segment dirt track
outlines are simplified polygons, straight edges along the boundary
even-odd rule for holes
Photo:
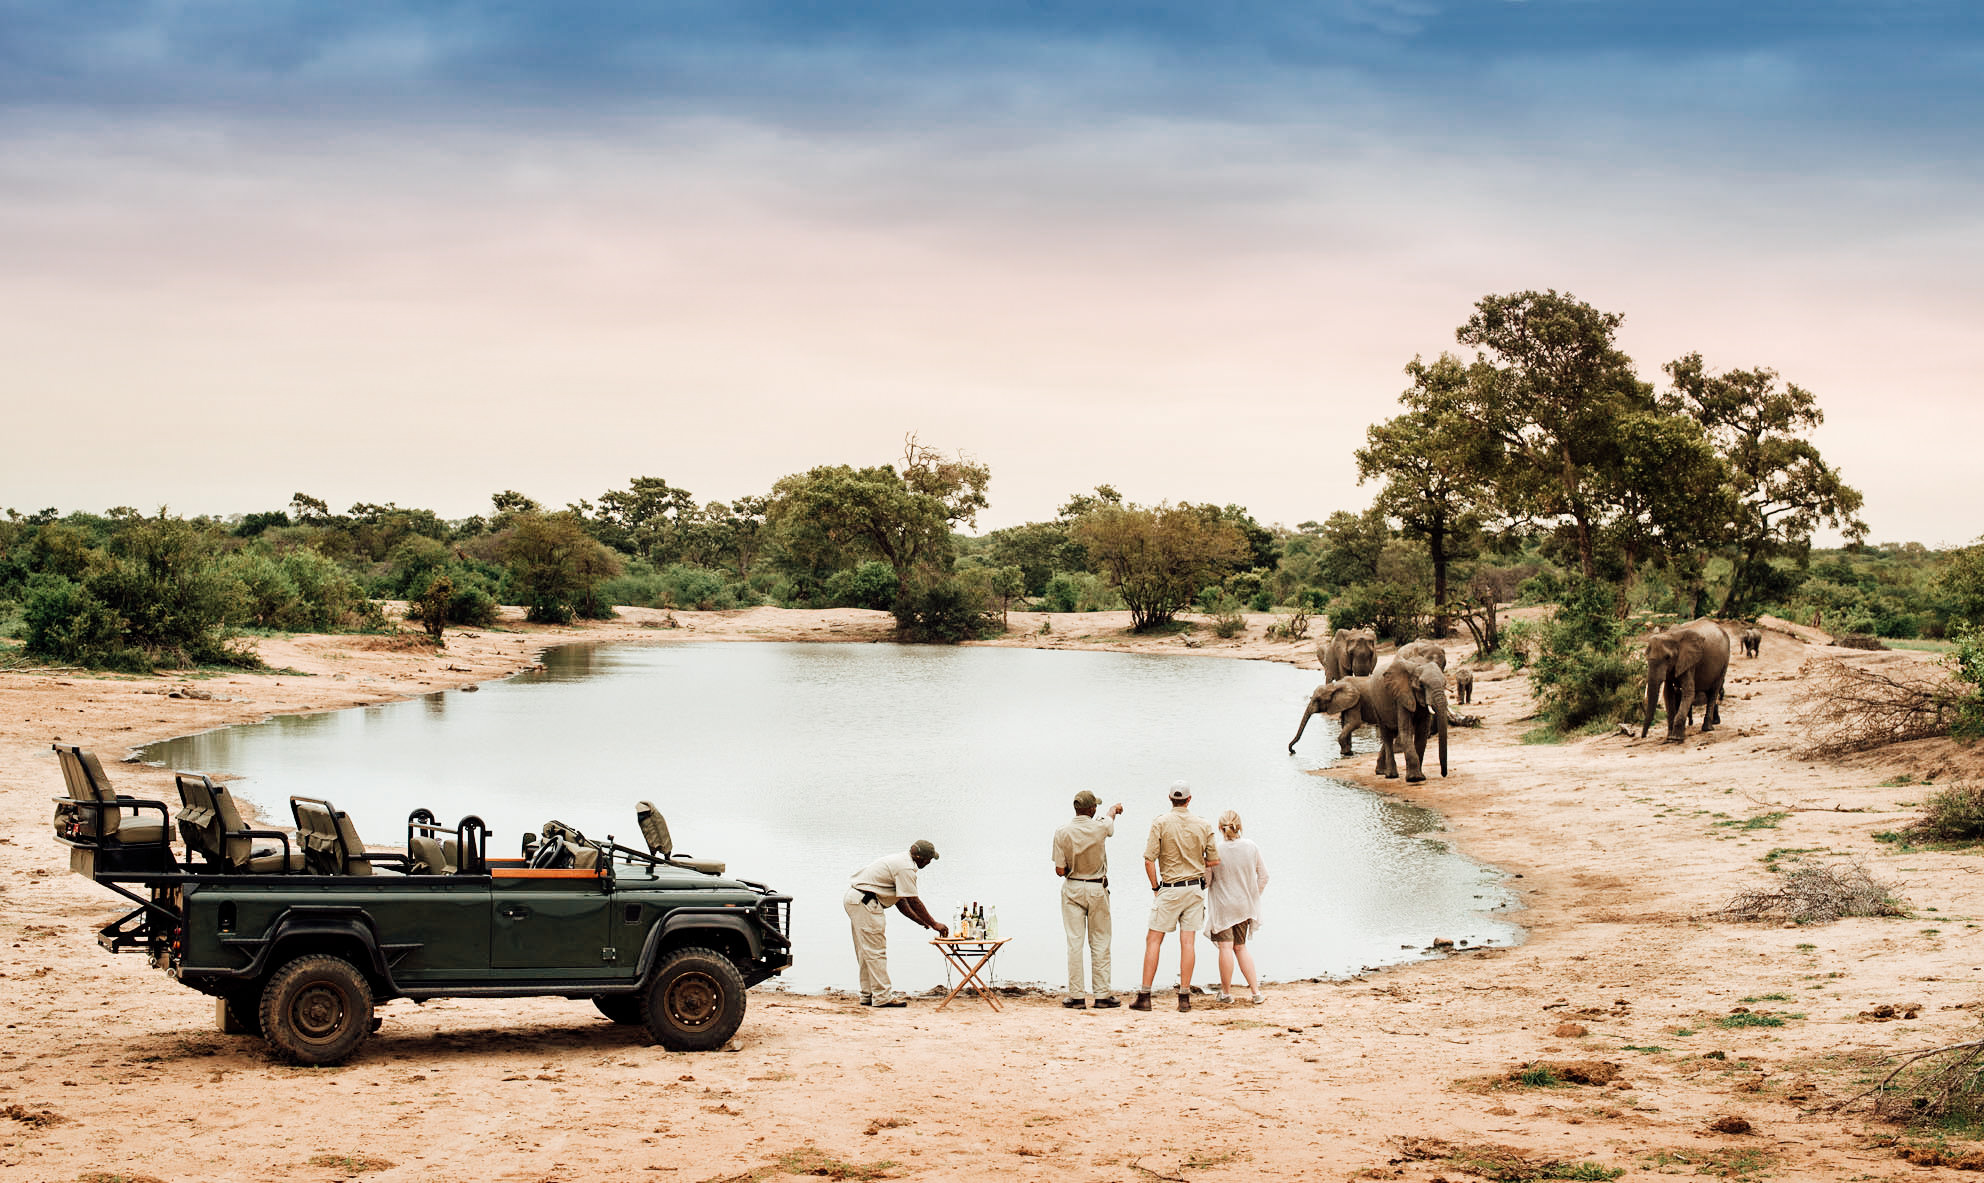
[[[117,911],[104,891],[70,874],[46,823],[61,780],[47,745],[58,737],[116,757],[141,742],[276,713],[367,703],[509,673],[560,638],[653,637],[662,613],[632,612],[611,626],[479,633],[437,656],[356,637],[272,639],[261,650],[282,673],[182,681],[0,674],[0,1066],[0,1179],[309,1179],[454,1180],[722,1179],[888,1162],[887,1174],[913,1179],[1218,1180],[1273,1175],[1420,1179],[1587,1159],[1637,1176],[1760,1168],[1786,1180],[1959,1176],[1901,1162],[1860,1117],[1825,1113],[1822,1103],[1853,1093],[1869,1054],[1974,1036],[1984,891],[1971,854],[1900,853],[1870,835],[1903,824],[1921,788],[1878,786],[1896,775],[1976,775],[1978,755],[1938,741],[1904,746],[1847,766],[1795,760],[1785,721],[1806,660],[1830,652],[1790,629],[1767,632],[1761,659],[1734,663],[1724,730],[1678,747],[1612,736],[1558,746],[1522,745],[1529,699],[1521,679],[1490,671],[1476,687],[1485,729],[1456,733],[1453,777],[1411,787],[1410,798],[1441,810],[1459,847],[1519,875],[1529,942],[1339,983],[1273,987],[1263,1007],[1069,1013],[1048,999],[990,1012],[872,1011],[827,999],[759,993],[734,1051],[674,1056],[564,1000],[393,1002],[381,1032],[348,1067],[307,1071],[274,1063],[262,1043],[215,1032],[209,1001],[93,944],[93,928]],[[1784,929],[1703,918],[1737,891],[1770,882],[1763,859],[1862,859],[1878,877],[1902,881],[1916,916]],[[880,613],[758,611],[677,615],[681,638],[872,640],[887,632]],[[1187,651],[1181,641],[1127,642],[1120,617],[1056,618],[1053,635],[1031,635],[1040,618],[1014,614],[1012,643]],[[1537,1059],[1618,1064],[1618,1081],[1548,1088],[1510,1086],[1508,1070]],[[1313,663],[1312,644],[1268,644],[1256,624],[1243,645],[1208,642],[1193,652]],[[112,763],[122,791],[168,796],[162,772]],[[1782,1026],[1723,1028],[1737,1007],[1781,1018]],[[1862,1019],[1881,1004],[1921,1004],[1914,1020]],[[1748,1135],[1709,1131],[1725,1115],[1751,1123]],[[1361,758],[1346,774],[1383,790]],[[216,697],[171,698],[181,684]]]

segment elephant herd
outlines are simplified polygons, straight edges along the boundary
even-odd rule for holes
[[[1339,629],[1316,650],[1329,681],[1312,691],[1288,751],[1292,754],[1310,719],[1319,712],[1338,716],[1340,755],[1350,757],[1352,733],[1368,723],[1379,734],[1378,774],[1397,779],[1402,759],[1407,782],[1425,781],[1422,763],[1428,740],[1436,736],[1441,776],[1447,776],[1449,723],[1447,655],[1438,643],[1420,640],[1400,647],[1382,671],[1377,669],[1376,634],[1369,629]],[[1681,742],[1697,706],[1703,709],[1702,733],[1718,725],[1731,648],[1729,634],[1713,620],[1701,619],[1657,631],[1647,642],[1647,681],[1640,737],[1648,735],[1656,703],[1665,702],[1668,742]],[[1472,702],[1473,673],[1462,667],[1451,675],[1456,702]],[[1739,636],[1746,656],[1758,657],[1761,633],[1750,626]]]

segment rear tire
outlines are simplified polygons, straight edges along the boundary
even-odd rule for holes
[[[740,1028],[746,1009],[746,987],[738,967],[722,954],[705,948],[687,948],[668,953],[639,996],[642,1020],[656,1041],[671,1051],[707,1051],[721,1048]]]
[[[309,1066],[335,1064],[352,1054],[373,1028],[373,999],[369,983],[353,964],[337,956],[312,955],[292,960],[274,974],[263,991],[260,1004],[260,1022],[265,1038],[275,1049],[297,1063]]]
[[[621,1025],[637,1025],[643,1022],[641,994],[637,993],[602,995],[593,996],[592,1001],[599,1013],[612,1022]]]

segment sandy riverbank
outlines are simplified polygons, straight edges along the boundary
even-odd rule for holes
[[[1461,849],[1518,874],[1530,942],[1340,983],[1277,987],[1264,1007],[1070,1013],[1046,1000],[990,1012],[869,1011],[836,1000],[757,993],[735,1052],[672,1056],[562,1000],[394,1002],[377,1037],[345,1068],[306,1071],[273,1063],[263,1044],[214,1032],[210,1003],[132,958],[101,953],[92,931],[117,910],[105,891],[66,872],[65,852],[48,837],[49,799],[61,786],[49,742],[79,742],[113,758],[139,743],[270,715],[382,701],[511,673],[546,645],[572,639],[884,640],[889,620],[877,612],[756,610],[719,614],[630,612],[605,626],[463,633],[441,655],[361,637],[298,637],[261,642],[273,673],[196,680],[0,674],[0,1112],[0,1178],[333,1180],[369,1160],[375,1180],[722,1179],[820,1164],[800,1148],[914,1179],[1221,1180],[1264,1175],[1464,1179],[1466,1166],[1413,1139],[1511,1147],[1537,1162],[1593,1160],[1640,1178],[1718,1161],[1796,1179],[1914,1177],[1943,1173],[1899,1162],[1857,1117],[1826,1114],[1820,1103],[1852,1092],[1859,1056],[1972,1036],[1984,894],[1974,855],[1900,852],[1870,836],[1905,822],[1921,788],[1879,786],[1896,776],[1976,774],[1977,754],[1932,741],[1840,766],[1795,760],[1786,718],[1808,659],[1834,652],[1795,628],[1769,632],[1761,659],[1735,663],[1723,731],[1678,747],[1608,736],[1553,747],[1521,744],[1529,702],[1522,678],[1491,671],[1476,688],[1484,729],[1455,733],[1454,774],[1406,794],[1441,811]],[[1917,915],[1792,929],[1724,924],[1703,917],[1737,891],[1768,881],[1762,858],[1778,848],[1864,861],[1879,877],[1901,881]],[[1120,615],[1044,618],[1015,613],[1006,643],[1237,656],[1313,664],[1313,643],[1222,642],[1127,639]],[[1483,1091],[1463,1083],[1539,1058],[1617,1063],[1623,1084]],[[164,773],[113,763],[122,791],[169,797]],[[1779,1027],[1722,1029],[1736,1006],[1800,1015]],[[1918,1019],[1872,1022],[1862,1012],[1891,1003],[1921,1003]],[[1394,792],[1360,758],[1334,774]],[[1754,1127],[1746,1136],[1709,1132],[1709,1122],[1734,1114]],[[182,685],[213,697],[170,697]]]

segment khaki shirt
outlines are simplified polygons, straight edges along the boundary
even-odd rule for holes
[[[1053,859],[1056,870],[1065,870],[1068,878],[1079,880],[1099,880],[1107,876],[1106,839],[1114,834],[1114,818],[1103,818],[1077,815],[1053,835]]]
[[[854,889],[874,893],[881,908],[894,907],[899,897],[918,895],[917,868],[912,856],[907,851],[883,857],[853,876],[849,882]]]
[[[1214,842],[1215,827],[1209,822],[1190,813],[1185,805],[1177,805],[1152,823],[1143,858],[1156,864],[1160,882],[1171,882],[1204,877],[1207,865],[1219,862]]]

